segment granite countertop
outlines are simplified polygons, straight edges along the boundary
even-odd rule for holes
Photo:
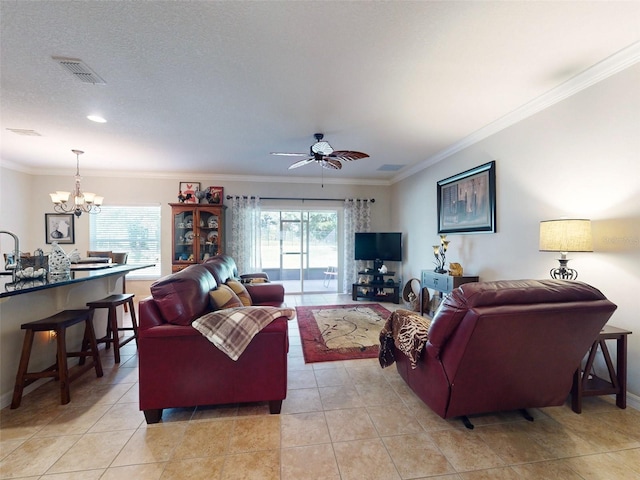
[[[12,282],[11,272],[3,272],[0,276],[0,298],[13,296],[26,293],[82,282],[112,275],[125,274],[132,271],[149,267],[154,265],[133,266],[131,265],[103,264],[84,264],[72,265],[71,271],[66,275],[56,275],[48,274],[47,277],[21,280],[16,282]]]

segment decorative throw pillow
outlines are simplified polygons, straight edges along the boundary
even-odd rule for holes
[[[226,283],[227,286],[231,288],[238,297],[244,306],[252,306],[252,300],[250,295],[245,286],[241,282],[234,280],[229,279]]]
[[[232,289],[225,285],[219,285],[218,288],[209,292],[211,306],[214,311],[222,309],[238,307],[242,307],[243,303],[234,292]]]

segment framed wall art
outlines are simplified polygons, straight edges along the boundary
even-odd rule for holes
[[[73,213],[65,214],[59,214],[45,213],[45,227],[46,243],[51,245],[54,241],[60,244],[75,244],[75,230],[74,223],[75,217]]]
[[[207,198],[209,204],[218,205],[223,205],[223,194],[224,188],[219,186],[209,186]]]
[[[495,160],[437,182],[438,234],[458,233],[496,233],[496,185]]]
[[[200,182],[180,182],[179,187],[179,194],[178,198],[181,203],[199,203],[199,200],[196,196],[196,191],[200,190]]]

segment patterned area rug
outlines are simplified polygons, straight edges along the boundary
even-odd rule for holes
[[[296,307],[297,315],[305,361],[307,363],[369,358],[377,358],[379,350],[379,334],[386,320],[391,313],[379,304],[366,304],[361,304]]]

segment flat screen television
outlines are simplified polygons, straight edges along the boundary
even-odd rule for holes
[[[402,261],[402,234],[399,232],[359,232],[355,234],[355,260],[363,260]]]

